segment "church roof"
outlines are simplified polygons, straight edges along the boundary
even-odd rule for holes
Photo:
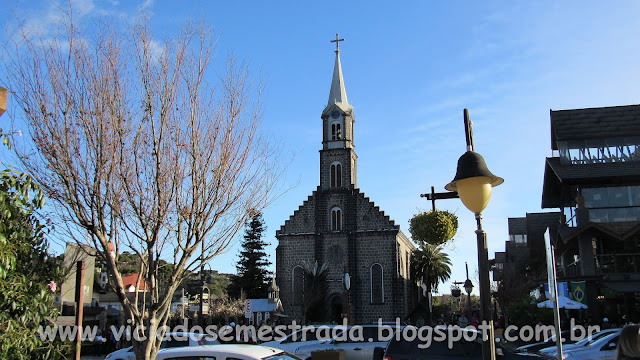
[[[355,208],[346,210],[355,212],[358,220],[354,230],[359,233],[378,232],[385,232],[389,231],[398,233],[405,243],[410,244],[410,240],[400,231],[400,227],[378,206],[373,201],[357,188],[352,188],[348,193],[355,199]],[[276,233],[277,238],[285,236],[316,235],[330,230],[316,229],[316,206],[323,206],[318,204],[318,200],[322,195],[322,190],[319,186],[299,207],[281,227]]]
[[[251,301],[251,312],[273,312],[277,311],[282,308],[281,301],[278,299],[274,300],[270,299],[247,299]]]
[[[335,104],[339,106],[344,112],[347,112],[353,108],[348,103],[346,90],[343,77],[340,58],[340,50],[336,49],[336,55],[333,74],[330,91],[328,103],[325,109],[326,110],[330,107]]]

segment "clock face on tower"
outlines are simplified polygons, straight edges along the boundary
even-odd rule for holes
[[[334,119],[336,119],[340,117],[340,112],[336,110],[335,110],[331,113],[331,117]]]

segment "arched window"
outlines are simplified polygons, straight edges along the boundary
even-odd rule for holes
[[[342,174],[341,163],[337,162],[335,162],[331,164],[330,169],[330,183],[331,187],[341,187],[342,185]]]
[[[304,275],[302,266],[298,265],[293,268],[292,273],[292,299],[294,305],[299,305],[303,304],[304,282]]]
[[[371,298],[371,304],[384,304],[384,295],[383,272],[383,266],[377,263],[371,266],[370,271]]]
[[[331,230],[334,231],[338,231],[342,230],[342,218],[341,209],[336,207],[331,210]]]
[[[331,124],[332,141],[333,140],[338,140],[342,139],[341,130],[341,125],[339,122],[335,122]]]

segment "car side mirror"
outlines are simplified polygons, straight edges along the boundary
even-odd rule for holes
[[[605,350],[615,350],[617,348],[617,344],[613,342],[612,342],[608,344]]]
[[[504,357],[504,353],[502,348],[496,347],[495,352],[496,358],[500,358]]]

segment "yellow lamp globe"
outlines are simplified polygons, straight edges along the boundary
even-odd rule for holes
[[[468,209],[474,213],[480,213],[485,209],[489,202],[492,192],[492,188],[489,177],[474,177],[465,179],[457,181],[456,186],[459,198]]]
[[[476,214],[480,214],[485,209],[489,202],[492,191],[492,187],[497,186],[503,183],[504,179],[493,174],[489,170],[482,156],[474,151],[468,151],[462,155],[458,161],[457,173],[453,181],[445,186],[445,189],[458,192],[458,195],[465,206],[471,211]]]

